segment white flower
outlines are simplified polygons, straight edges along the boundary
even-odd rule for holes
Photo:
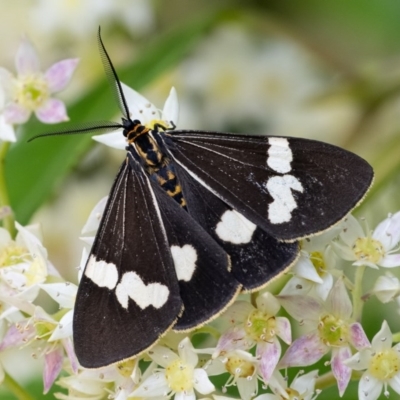
[[[3,113],[5,105],[5,95],[4,90],[2,86],[0,86],[0,140],[12,142],[16,142],[16,138],[13,126],[10,124],[6,122],[5,118]]]
[[[129,396],[136,397],[152,398],[160,396],[169,396],[175,393],[175,400],[192,400],[196,399],[195,390],[202,394],[209,394],[216,389],[209,379],[206,372],[203,368],[196,368],[198,361],[198,357],[189,339],[185,337],[178,346],[178,355],[174,352],[166,347],[157,345],[148,352],[149,357],[164,369],[156,370],[147,378]]]
[[[332,239],[338,235],[341,227],[337,226],[329,230],[321,235],[306,239],[301,242],[301,254],[299,259],[290,271],[294,276],[287,283],[280,293],[280,295],[293,294],[310,294],[325,301],[333,285],[333,277],[336,261],[336,257],[330,245]]]
[[[33,301],[37,296],[39,289],[39,285],[46,280],[49,268],[52,269],[51,265],[47,260],[47,252],[41,243],[38,237],[39,232],[38,225],[34,225],[23,227],[16,222],[18,233],[14,242],[11,237],[8,231],[0,227],[0,286],[2,298],[9,298],[17,295],[28,301]]]
[[[145,98],[137,92],[125,84],[121,83],[130,113],[130,118],[133,120],[139,120],[141,124],[151,129],[157,124],[170,128],[177,125],[179,113],[179,107],[177,95],[175,88],[172,88],[162,111],[159,110]],[[93,136],[93,139],[108,146],[123,150],[125,150],[127,144],[126,139],[122,133],[122,127],[114,132],[97,136]]]
[[[315,370],[303,375],[299,375],[294,379],[289,387],[286,379],[277,371],[274,372],[271,378],[269,386],[274,393],[275,394],[263,394],[258,396],[253,400],[272,400],[293,399],[310,400],[315,399],[314,395],[315,391],[315,384],[319,374]]]
[[[400,343],[392,347],[392,333],[386,321],[384,321],[380,330],[373,338],[371,348],[366,348],[355,354],[345,362],[349,367],[355,370],[365,370],[359,382],[358,393],[359,400],[376,400],[384,387],[384,395],[388,398],[389,394],[387,387],[391,386],[394,391],[400,394]]]
[[[346,260],[353,261],[353,265],[358,266],[364,265],[373,268],[378,268],[378,266],[390,268],[400,266],[400,254],[392,254],[392,251],[400,240],[400,211],[395,214],[391,215],[379,224],[371,234],[367,228],[365,232],[359,223],[353,216],[349,215],[344,222],[342,226],[343,229],[340,235],[340,241],[335,243],[335,247],[340,255]]]
[[[400,293],[400,283],[399,279],[390,273],[386,273],[386,274],[378,277],[371,292],[373,294],[375,294],[378,299],[383,303],[387,303],[395,299],[399,299]]]
[[[36,51],[32,45],[27,39],[23,39],[18,49],[15,59],[17,74],[17,78],[13,78],[12,74],[7,70],[1,67],[0,72],[2,80],[2,84],[9,98],[4,110],[5,121],[10,124],[21,124],[26,122],[29,118],[33,111],[39,120],[45,123],[56,123],[68,120],[64,103],[57,99],[51,97],[52,94],[61,91],[67,86],[79,60],[77,59],[66,59],[54,64],[44,73],[40,72],[40,63]]]
[[[260,375],[267,384],[279,360],[281,353],[281,347],[278,336],[287,344],[291,344],[291,329],[289,320],[284,317],[277,317],[276,315],[280,308],[279,302],[270,292],[266,292],[256,298],[256,309],[250,303],[243,301],[237,301],[230,307],[224,315],[234,326],[226,331],[219,339],[213,358],[215,358],[221,354],[238,349],[247,350],[256,345],[256,356],[259,357],[259,365]]]

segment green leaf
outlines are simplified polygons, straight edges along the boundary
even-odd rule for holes
[[[56,185],[60,185],[66,175],[88,149],[92,143],[91,135],[74,135],[38,140],[27,143],[28,138],[46,131],[43,125],[33,119],[29,123],[23,126],[20,138],[16,144],[12,146],[6,158],[6,179],[9,191],[11,206],[19,223],[26,224],[34,213],[48,197]],[[232,14],[219,11],[212,12],[162,35],[154,42],[147,45],[142,51],[139,58],[129,65],[122,69],[118,69],[119,76],[122,81],[138,90],[181,61],[203,36],[223,18],[231,18]],[[69,116],[72,123],[97,120],[106,120],[112,118],[117,109],[105,78],[100,84],[91,90],[75,103],[68,107]],[[112,54],[112,48],[108,51]]]

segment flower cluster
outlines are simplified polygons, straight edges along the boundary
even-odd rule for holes
[[[384,304],[395,300],[400,306],[400,280],[393,274],[381,274],[366,294],[362,292],[363,274],[368,273],[368,269],[393,268],[400,266],[400,211],[381,221],[374,231],[370,231],[365,221],[360,222],[351,215],[322,235],[302,240],[300,258],[289,272],[291,276],[278,291],[267,287],[255,293],[243,294],[217,321],[186,335],[170,332],[150,349],[135,358],[94,370],[82,368],[75,355],[72,338],[73,328],[72,323],[77,286],[64,280],[48,259],[46,250],[42,244],[38,226],[15,225],[17,232],[15,240],[5,228],[0,229],[0,351],[29,347],[33,356],[44,360],[43,377],[44,393],[48,392],[55,382],[64,391],[54,394],[57,399],[170,399],[183,400],[206,399],[225,400],[239,397],[244,400],[315,399],[328,384],[337,386],[339,396],[343,396],[352,376],[359,379],[359,399],[376,400],[382,391],[389,396],[389,386],[400,395],[400,346],[392,344],[400,335],[392,334],[387,321],[380,321],[381,328],[370,341],[361,321],[364,302],[374,295]],[[29,42],[24,40],[18,52],[16,61],[18,76],[15,80],[7,71],[2,70],[4,101],[0,123],[0,135],[3,140],[15,140],[10,133],[10,125],[25,122],[33,111],[42,122],[52,123],[66,119],[65,106],[58,100],[51,98],[51,94],[65,88],[78,60],[63,60],[41,74],[36,54]],[[176,126],[178,118],[178,102],[176,92],[173,88],[161,112],[137,92],[122,85],[133,119],[137,118],[150,129],[156,125]],[[91,245],[107,201],[104,197],[95,207],[82,231],[84,243]],[[126,142],[120,131],[93,139],[120,149],[125,149]],[[50,312],[38,304],[37,298],[40,291],[47,294],[58,306],[57,312]],[[83,273],[88,257],[88,248],[84,248],[79,275]],[[301,367],[294,379],[289,379],[286,370]],[[340,266],[344,262],[353,264],[344,273]],[[0,365],[0,379],[4,379],[5,373]],[[309,367],[307,374],[302,370]]]

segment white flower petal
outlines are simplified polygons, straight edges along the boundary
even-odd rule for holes
[[[327,273],[323,276],[323,283],[319,285],[319,284],[314,285],[314,288],[316,295],[324,301],[326,300],[332,288],[333,284],[333,277],[331,274]]]
[[[350,299],[343,281],[343,279],[339,278],[334,285],[328,297],[327,302],[327,309],[333,313],[336,316],[342,319],[349,319],[352,313],[352,303]]]
[[[15,132],[13,126],[5,121],[5,119],[4,115],[0,115],[0,140],[10,142],[16,142],[16,137]]]
[[[27,38],[23,38],[18,48],[15,59],[15,63],[18,76],[22,76],[29,75],[33,73],[36,73],[40,71],[40,63],[36,51],[31,43]]]
[[[321,278],[317,272],[311,260],[310,259],[308,254],[302,254],[298,261],[294,266],[291,272],[301,278],[303,278],[311,281],[316,283],[320,283],[321,284],[323,282]]]
[[[256,376],[255,375],[252,379],[242,378],[238,378],[236,384],[239,392],[240,398],[242,400],[251,400],[253,397],[256,392],[257,394],[258,385],[258,381]]]
[[[395,392],[396,391],[399,395],[400,393],[400,373],[397,373],[394,377],[389,380],[389,384]]]
[[[82,229],[81,233],[84,235],[93,232],[97,231],[102,216],[109,196],[105,196],[97,203],[91,212],[89,216],[87,221]]]
[[[209,379],[205,370],[201,368],[196,368],[194,371],[194,387],[199,393],[204,394],[208,394],[214,391],[215,387]]]
[[[279,294],[279,296],[291,295],[295,294],[296,295],[305,295],[310,292],[314,285],[314,283],[305,279],[294,276],[289,280]]]
[[[194,367],[197,365],[198,361],[198,355],[195,353],[194,348],[189,338],[187,337],[186,337],[179,343],[178,347],[178,351],[179,355],[183,362],[188,364]]]
[[[400,266],[400,254],[390,254],[384,256],[379,263],[380,266],[382,267],[391,268]]]
[[[126,152],[127,143],[126,138],[123,136],[122,129],[117,129],[117,130],[110,133],[108,133],[100,135],[96,135],[92,137],[92,139],[107,146],[121,150],[125,150]]]
[[[62,317],[57,326],[48,340],[49,342],[58,340],[66,338],[72,337],[73,329],[73,310],[70,310]]]
[[[148,398],[146,397],[164,396],[171,391],[168,386],[168,383],[166,379],[165,374],[159,372],[153,374],[141,383],[139,387],[133,391],[130,395],[130,397],[143,397]]]
[[[386,303],[394,299],[400,292],[400,282],[398,278],[390,274],[389,274],[379,276],[374,285],[372,291],[376,296],[382,303]]]
[[[365,234],[359,222],[350,213],[343,222],[342,226],[342,230],[340,234],[340,237],[344,243],[351,247],[353,244],[358,238],[365,237]]]
[[[131,114],[130,117],[132,120],[137,119],[144,125],[149,124],[152,120],[156,119],[160,119],[160,113],[158,109],[150,102],[143,96],[125,84],[121,82],[122,88]]]
[[[257,308],[262,311],[272,316],[276,315],[281,307],[279,302],[275,296],[268,292],[266,292],[256,298],[256,300]]]
[[[314,370],[302,375],[299,375],[293,382],[293,383],[289,386],[299,392],[301,394],[309,393],[310,394],[314,392],[315,388],[315,384],[318,377],[318,370]]]
[[[373,233],[372,237],[382,243],[383,247],[387,251],[391,250],[394,246],[396,246],[400,240],[400,212],[397,213],[387,218],[379,224],[375,229]]]
[[[178,355],[168,348],[163,346],[155,345],[152,349],[148,351],[148,354],[152,360],[156,362],[159,365],[165,368],[171,363],[179,359]]]
[[[285,343],[290,344],[292,340],[291,331],[291,327],[289,319],[285,317],[276,317],[276,333]]]
[[[371,344],[373,349],[378,352],[387,350],[391,349],[392,345],[392,333],[386,321],[384,320],[383,322],[380,330],[374,337]]]
[[[59,304],[63,308],[73,308],[75,303],[75,299],[77,291],[77,287],[74,283],[65,282],[61,283],[41,284],[38,286],[43,290]]]
[[[347,359],[347,360],[343,362],[352,369],[355,370],[364,370],[368,368],[372,355],[371,356],[372,352],[371,349],[364,349]]]
[[[250,313],[254,310],[254,307],[247,301],[236,301],[233,305],[229,307],[225,313],[223,314],[223,318],[227,320],[232,324],[234,325],[241,322],[245,321]]]
[[[196,398],[195,394],[193,390],[185,392],[177,392],[174,397],[174,400],[196,400]]]
[[[3,112],[4,120],[6,124],[23,124],[28,121],[29,118],[31,114],[31,111],[25,108],[18,104],[14,103],[10,103],[5,107]]]
[[[311,297],[312,296],[294,295],[293,296],[287,295],[283,296],[279,295],[278,298],[281,304],[292,317],[299,321],[318,321],[320,315],[325,309],[319,300]]]
[[[366,372],[362,376],[360,380],[358,390],[358,394],[359,400],[374,400],[378,399],[383,387],[383,382],[375,378]]]
[[[179,109],[179,105],[178,100],[177,93],[174,87],[172,87],[169,95],[165,103],[162,114],[162,120],[164,120],[170,123],[172,121],[175,125],[176,126],[178,125]]]
[[[262,376],[265,383],[268,383],[271,376],[278,363],[281,353],[281,346],[279,342],[275,336],[271,342],[258,343],[256,351],[256,355],[260,358],[260,362],[259,367],[261,376]]]

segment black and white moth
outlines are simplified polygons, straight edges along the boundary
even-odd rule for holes
[[[119,79],[102,42],[99,31],[99,47],[106,74],[123,115],[121,124],[113,122],[89,123],[78,128],[39,136],[114,130],[122,127],[127,143],[127,153],[112,187],[104,213],[80,283],[75,306],[73,327],[75,352],[82,367],[93,368],[109,365],[143,353],[171,328],[177,331],[192,330],[215,318],[232,302],[240,291],[259,289],[294,263],[299,253],[298,240],[322,232],[337,223],[362,200],[373,179],[373,171],[368,163],[356,155],[335,146],[313,140],[285,137],[235,135],[226,133],[171,129],[156,124],[153,129],[143,126],[138,119],[132,120]]]

